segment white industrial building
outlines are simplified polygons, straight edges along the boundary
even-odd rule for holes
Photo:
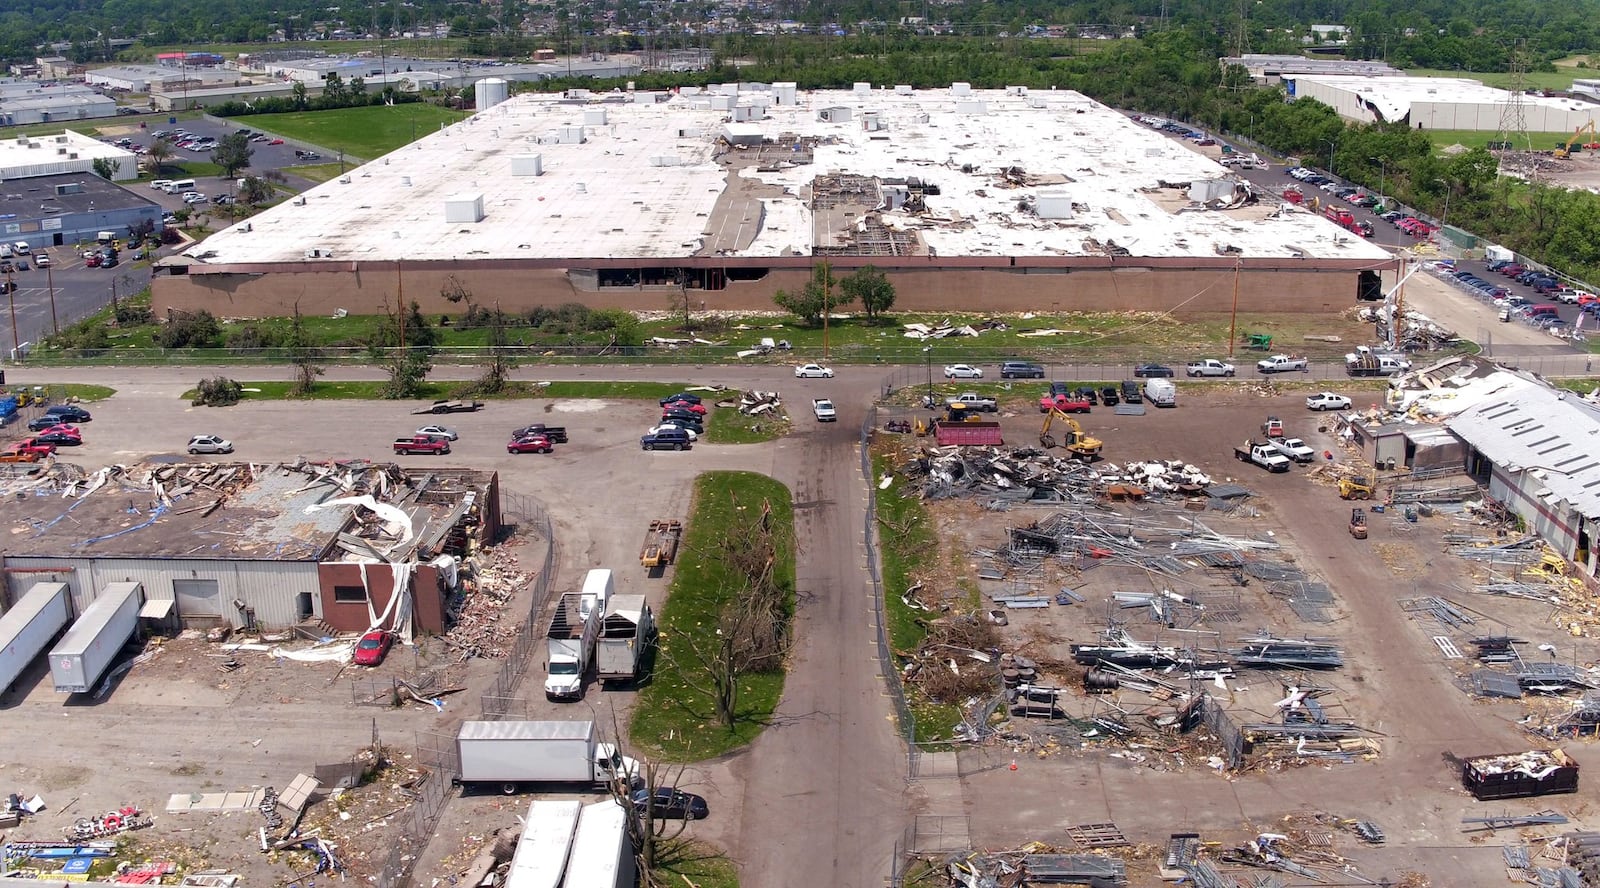
[[[337,73],[344,82],[359,76],[371,90],[389,82],[405,90],[466,87],[490,76],[511,82],[541,80],[561,76],[583,76],[601,78],[634,76],[641,70],[639,58],[632,55],[598,55],[531,63],[472,63],[443,60],[360,55],[281,59],[249,59],[245,70],[321,86],[329,74]]]
[[[108,89],[144,93],[159,89],[172,90],[186,82],[195,88],[201,88],[237,84],[243,80],[239,72],[231,69],[194,66],[136,65],[120,65],[88,70],[85,74],[85,81],[92,85],[99,85]]]
[[[290,80],[272,83],[239,85],[187,89],[177,88],[167,93],[164,88],[150,92],[150,102],[158,111],[176,111],[208,108],[232,102],[248,103],[267,98],[288,98],[293,95],[296,84]],[[323,84],[305,84],[306,95],[312,97],[322,95]]]
[[[74,131],[67,130],[60,133],[41,136],[18,136],[0,140],[0,180],[8,181],[43,176],[93,172],[94,160],[102,158],[109,159],[117,166],[113,180],[122,181],[137,178],[137,157],[134,153]]]
[[[1600,103],[1600,79],[1575,79],[1569,91],[1573,97],[1585,100],[1594,103]]]
[[[1316,59],[1297,55],[1246,54],[1238,57],[1225,57],[1220,61],[1223,68],[1237,66],[1245,68],[1254,82],[1270,85],[1280,83],[1286,75],[1323,75],[1368,77],[1383,76],[1402,76],[1403,72],[1383,62],[1368,60]]]
[[[1415,129],[1497,131],[1513,94],[1472,80],[1459,78],[1387,77],[1284,73],[1282,78],[1292,98],[1312,98],[1333,108],[1342,118],[1361,123],[1402,122]],[[1569,133],[1595,118],[1595,106],[1579,99],[1520,95],[1521,113],[1527,131],[1541,133]]]
[[[116,114],[116,101],[81,84],[48,84],[37,81],[7,79],[0,82],[0,126],[35,124],[112,116]]]

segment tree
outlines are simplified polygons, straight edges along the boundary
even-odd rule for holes
[[[119,165],[113,159],[102,157],[100,158],[95,158],[92,163],[92,169],[95,174],[103,179],[110,180],[114,179],[116,173]]]
[[[392,400],[413,399],[421,397],[425,380],[432,367],[428,351],[424,349],[408,349],[392,351],[383,366],[389,376],[380,393],[383,398]]]
[[[164,138],[153,141],[146,151],[146,156],[150,164],[152,172],[159,174],[164,163],[174,156],[175,148],[170,140]]]
[[[325,77],[325,84],[323,97],[329,107],[341,107],[346,100],[346,87],[338,72],[329,72]]]
[[[305,84],[297,80],[293,85],[291,95],[295,110],[305,110],[308,104],[307,91]]]
[[[348,92],[351,98],[359,103],[364,103],[366,92],[366,86],[364,78],[355,75],[349,82]]]
[[[859,300],[868,319],[875,321],[893,306],[896,295],[895,289],[882,272],[871,265],[867,265],[840,280],[840,289],[852,300]]]
[[[854,298],[848,294],[834,292],[838,282],[833,276],[830,262],[821,262],[814,265],[811,279],[795,294],[780,289],[773,298],[776,305],[799,318],[802,322],[814,325],[820,323],[824,314],[831,314],[838,308],[852,302]]]
[[[322,357],[320,350],[314,347],[304,326],[298,303],[296,301],[287,346],[289,359],[295,371],[290,394],[297,397],[307,397],[312,393],[317,378],[326,372],[326,368],[318,361]]]
[[[233,178],[240,169],[249,167],[253,153],[247,136],[235,133],[224,137],[211,154],[211,161],[224,169],[224,178]]]
[[[245,178],[239,192],[239,197],[244,203],[254,206],[270,201],[274,196],[275,192],[271,184],[261,177],[250,176]]]
[[[213,348],[221,343],[221,328],[216,318],[208,311],[203,309],[193,313],[174,312],[154,335],[155,344],[162,348]]]

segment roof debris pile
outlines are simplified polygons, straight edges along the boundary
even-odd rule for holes
[[[777,417],[783,414],[781,399],[778,392],[748,390],[740,393],[737,400],[730,398],[717,402],[718,407],[737,407],[740,414],[756,416],[770,413]]]
[[[521,569],[517,556],[507,548],[490,548],[463,562],[461,573],[461,594],[451,598],[446,622],[448,629],[443,638],[445,644],[460,655],[462,662],[473,658],[502,659],[509,655],[523,626],[507,617],[506,604],[532,581],[534,575]]]

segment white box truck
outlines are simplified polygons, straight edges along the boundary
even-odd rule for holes
[[[651,611],[644,595],[640,594],[615,595],[602,620],[596,658],[597,677],[602,683],[615,682],[634,682],[642,677],[642,668],[646,653],[652,646],[656,630]]]
[[[610,569],[597,569],[588,570],[581,592],[585,617],[591,610],[604,614],[615,591],[613,573]]]
[[[545,687],[546,698],[553,701],[570,701],[582,698],[583,680],[592,659],[601,618],[601,608],[592,603],[587,609],[584,605],[585,596],[577,593],[565,593],[557,602],[556,610],[547,633],[547,676]]]
[[[612,744],[600,741],[593,720],[576,721],[466,721],[458,729],[457,744],[460,771],[456,781],[463,784],[497,784],[507,793],[515,792],[520,784],[580,784],[605,785],[617,776],[631,783],[640,771],[638,762],[620,754]]]
[[[136,631],[139,612],[144,598],[142,585],[135,582],[120,582],[107,585],[49,654],[51,674],[57,691],[64,693],[86,693],[98,681]]]
[[[634,888],[637,881],[634,854],[627,826],[627,812],[615,798],[585,806],[580,815],[562,888]]]
[[[561,888],[563,872],[567,865],[582,807],[579,801],[542,801],[533,801],[523,822],[523,829],[504,880],[503,888]]]
[[[8,689],[22,673],[72,621],[68,587],[63,583],[52,582],[34,584],[0,619],[0,693]]]

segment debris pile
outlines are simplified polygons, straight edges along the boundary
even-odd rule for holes
[[[908,323],[903,325],[903,337],[920,341],[953,337],[976,337],[987,331],[1005,331],[1010,329],[1005,322],[994,319],[983,321],[976,325],[966,324],[954,324],[948,319],[938,324]]]
[[[484,549],[475,557],[464,561],[460,573],[461,594],[452,597],[447,612],[447,633],[442,637],[445,644],[460,654],[462,661],[474,658],[502,659],[508,656],[523,626],[507,616],[506,605],[533,580],[532,574],[522,570],[515,554],[505,548]]]
[[[922,497],[931,500],[962,496],[982,497],[998,502],[1088,502],[1100,497],[1139,500],[1152,496],[1203,496],[1213,484],[1212,479],[1195,466],[1179,461],[1150,460],[1119,465],[1111,463],[1090,464],[1076,458],[1054,456],[1043,449],[947,446],[925,448],[899,466],[900,474],[922,481]]]
[[[779,393],[753,390],[741,392],[737,401],[730,399],[718,402],[717,407],[732,407],[737,406],[739,413],[746,415],[761,415],[769,413],[779,414],[783,411]]]
[[[1000,888],[1050,884],[1080,885],[1092,888],[1125,888],[1128,884],[1126,864],[1122,858],[1100,854],[1074,854],[1058,853],[1042,843],[1032,843],[1027,851],[993,853],[962,852],[945,856],[931,877],[945,880],[937,883],[954,888]]]

